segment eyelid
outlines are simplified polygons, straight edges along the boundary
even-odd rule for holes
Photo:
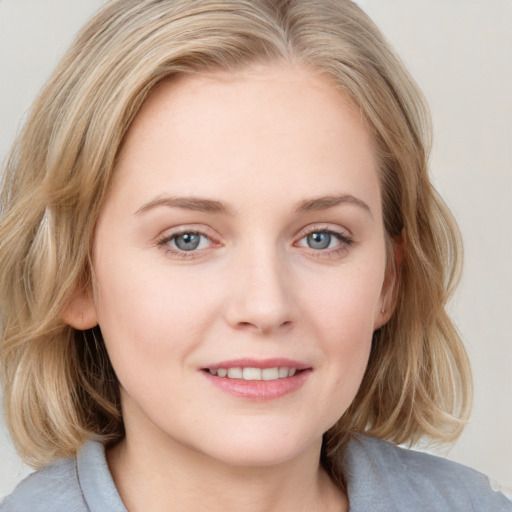
[[[339,226],[334,226],[331,224],[320,223],[322,224],[315,224],[309,225],[301,229],[296,236],[296,240],[301,239],[310,234],[318,232],[334,234],[342,239],[353,241],[353,236],[350,231],[346,228]]]
[[[195,223],[189,224],[181,224],[174,226],[168,227],[160,232],[155,238],[157,240],[161,240],[165,238],[169,238],[183,234],[189,233],[200,234],[212,239],[219,238],[215,235],[215,231],[207,225]]]

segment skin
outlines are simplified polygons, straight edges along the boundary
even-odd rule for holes
[[[109,465],[122,498],[130,511],[146,510],[149,502],[152,510],[244,510],[248,511],[309,510],[347,510],[347,500],[318,464],[323,433],[335,423],[354,399],[366,368],[373,332],[388,320],[394,278],[386,262],[386,247],[377,164],[369,131],[348,98],[326,78],[306,69],[284,65],[252,66],[244,71],[183,77],[160,85],[144,104],[128,132],[115,172],[114,180],[97,224],[93,257],[94,278],[91,293],[77,296],[66,312],[68,322],[79,329],[99,324],[113,365],[120,380],[126,439],[108,452]],[[248,357],[258,360],[280,356],[303,362],[309,369],[300,388],[277,398],[258,400],[236,396],[213,385],[203,370],[216,362]],[[179,250],[183,233],[200,233],[197,250]],[[325,249],[311,243],[319,238],[330,243]],[[216,203],[190,203],[190,197],[205,199]]]

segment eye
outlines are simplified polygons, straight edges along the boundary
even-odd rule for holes
[[[319,250],[323,250],[331,247],[332,242],[338,243],[339,239],[335,237],[329,232],[314,232],[309,234],[305,237],[307,246],[313,249]]]
[[[159,245],[172,252],[180,253],[187,252],[192,252],[210,247],[212,243],[209,237],[203,233],[194,231],[183,231],[185,232],[175,233],[162,239],[158,243]]]
[[[177,248],[183,251],[192,251],[200,248],[204,248],[205,242],[207,245],[208,239],[206,236],[196,233],[191,232],[173,236],[170,242],[173,242]]]
[[[330,229],[321,229],[314,227],[301,238],[297,241],[296,245],[300,247],[306,247],[317,252],[333,253],[333,252],[346,250],[354,242],[347,234]]]

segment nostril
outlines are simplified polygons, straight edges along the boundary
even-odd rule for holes
[[[251,328],[258,329],[258,327],[254,324],[250,322],[243,321],[238,323],[238,327],[243,328]]]
[[[239,329],[243,329],[252,330],[263,332],[277,331],[286,330],[293,326],[293,321],[288,320],[281,323],[274,324],[272,323],[266,324],[263,322],[254,322],[242,321],[235,326]]]

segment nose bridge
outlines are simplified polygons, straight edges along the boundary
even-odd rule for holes
[[[254,242],[243,248],[237,253],[234,274],[229,291],[227,310],[227,320],[233,327],[244,328],[265,332],[270,332],[291,325],[295,319],[293,294],[285,258],[280,252],[277,244],[265,243]]]

